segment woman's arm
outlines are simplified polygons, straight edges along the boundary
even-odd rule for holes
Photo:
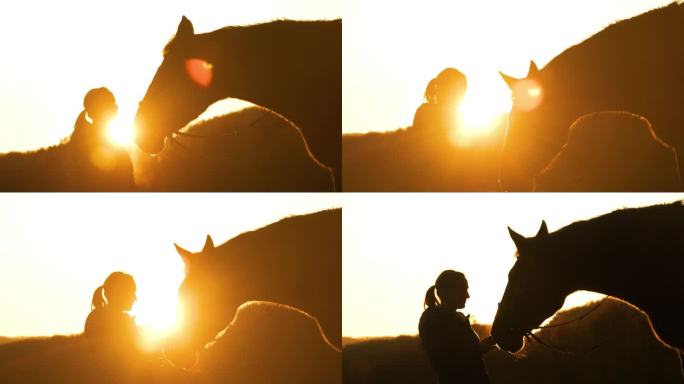
[[[496,347],[496,340],[494,340],[493,336],[490,336],[483,339],[479,342],[479,348],[482,353],[485,353]]]

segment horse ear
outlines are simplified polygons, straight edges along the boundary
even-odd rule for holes
[[[187,17],[183,16],[178,26],[178,28],[176,34],[176,38],[179,38],[190,37],[194,35],[194,28],[191,22]]]
[[[174,243],[174,245],[177,251],[181,257],[187,269],[187,267],[189,267],[192,262],[193,257],[194,259],[194,254],[191,252],[185,249]]]
[[[536,64],[533,60],[530,60],[530,63],[528,71],[527,78],[529,78],[539,72],[539,70]]]
[[[506,83],[508,87],[512,90],[513,90],[514,86],[521,80],[505,74],[500,71],[499,72],[500,75]]]
[[[215,248],[212,238],[210,236],[208,234],[202,252],[205,252],[211,250]]]
[[[536,235],[537,238],[544,237],[546,237],[548,234],[547,224],[546,224],[544,220],[543,220],[541,224],[540,228],[537,234]]]
[[[518,250],[521,250],[521,248],[524,248],[527,240],[525,237],[519,234],[513,230],[509,227],[508,226],[508,230],[511,237]]]

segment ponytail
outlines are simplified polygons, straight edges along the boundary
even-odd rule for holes
[[[439,302],[438,301],[436,295],[436,286],[434,285],[429,288],[428,289],[425,296],[424,304],[424,308],[433,308],[438,307]]]
[[[103,286],[99,286],[94,292],[92,299],[91,308],[93,310],[100,308],[100,309],[104,308],[106,303],[105,298],[103,292],[104,289]]]

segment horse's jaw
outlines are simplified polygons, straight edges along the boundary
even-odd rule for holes
[[[498,332],[496,328],[492,327],[492,335],[496,341],[499,348],[506,351],[510,353],[514,353],[520,351],[523,346],[523,334],[518,332],[508,332],[504,333]]]
[[[136,114],[134,123],[135,127],[135,136],[134,140],[137,146],[143,151],[149,154],[156,154],[162,151],[164,147],[164,139],[167,133],[162,133],[160,128],[162,125],[158,123],[154,123],[145,118],[145,114],[141,113],[141,109]]]

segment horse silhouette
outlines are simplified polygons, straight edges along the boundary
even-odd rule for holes
[[[585,115],[576,120],[571,127],[568,140],[560,151],[535,179],[535,191],[550,192],[642,192],[677,191],[681,189],[676,153],[672,148],[658,139],[647,119],[627,112],[617,111],[604,111]]]
[[[589,220],[576,222],[550,234],[544,221],[535,237],[526,238],[508,228],[518,251],[517,259],[509,274],[509,279],[492,327],[492,333],[501,349],[514,353],[523,347],[523,336],[560,309],[566,296],[578,290],[588,290],[612,296],[628,302],[645,312],[657,337],[664,343],[679,349],[684,349],[684,329],[680,326],[684,320],[681,309],[684,304],[684,287],[681,283],[681,274],[684,264],[681,254],[684,247],[684,206],[681,201],[669,204],[619,210]]]
[[[187,361],[183,356],[207,343],[233,319],[239,306],[247,301],[269,301],[294,307],[315,317],[320,323],[324,333],[330,342],[339,347],[341,343],[341,208],[305,215],[289,217],[260,229],[242,234],[217,247],[208,235],[203,251],[193,253],[175,245],[186,266],[186,276],[179,290],[180,301],[185,308],[185,318],[181,340],[171,343],[168,356],[179,364],[186,365]]]
[[[162,152],[154,157],[141,153],[135,167],[139,169],[136,177],[144,190],[153,191],[243,191],[247,192],[262,191],[333,191],[334,183],[330,170],[316,161],[310,154],[305,141],[296,127],[278,115],[262,108],[248,108],[241,111],[218,117],[191,126],[186,135],[180,135],[169,141]]]
[[[175,36],[164,50],[164,60],[158,69],[141,103],[136,115],[137,136],[136,143],[146,152],[158,153],[163,147],[163,138],[177,131],[215,102],[230,97],[242,99],[279,113],[299,127],[313,155],[322,163],[332,168],[339,187],[341,139],[341,20],[306,22],[283,20],[243,27],[228,27],[204,34],[195,34],[192,23],[183,16]]]
[[[200,360],[199,371],[210,377],[210,382],[260,383],[299,383],[304,384],[341,383],[341,354],[327,342],[316,319],[299,310],[279,304],[264,302],[251,302],[240,306],[232,323],[221,332],[207,347]]]
[[[540,71],[532,61],[526,79],[517,79],[501,74],[513,92],[514,104],[509,117],[509,125],[501,162],[500,183],[504,190],[531,190],[533,178],[561,148],[567,138],[568,130],[574,120],[585,114],[597,111],[612,110],[628,111],[647,118],[652,124],[657,136],[676,149],[684,148],[684,108],[683,78],[681,70],[684,66],[684,51],[681,40],[684,24],[684,4],[673,4],[612,25],[579,44],[569,48],[552,60]]]

